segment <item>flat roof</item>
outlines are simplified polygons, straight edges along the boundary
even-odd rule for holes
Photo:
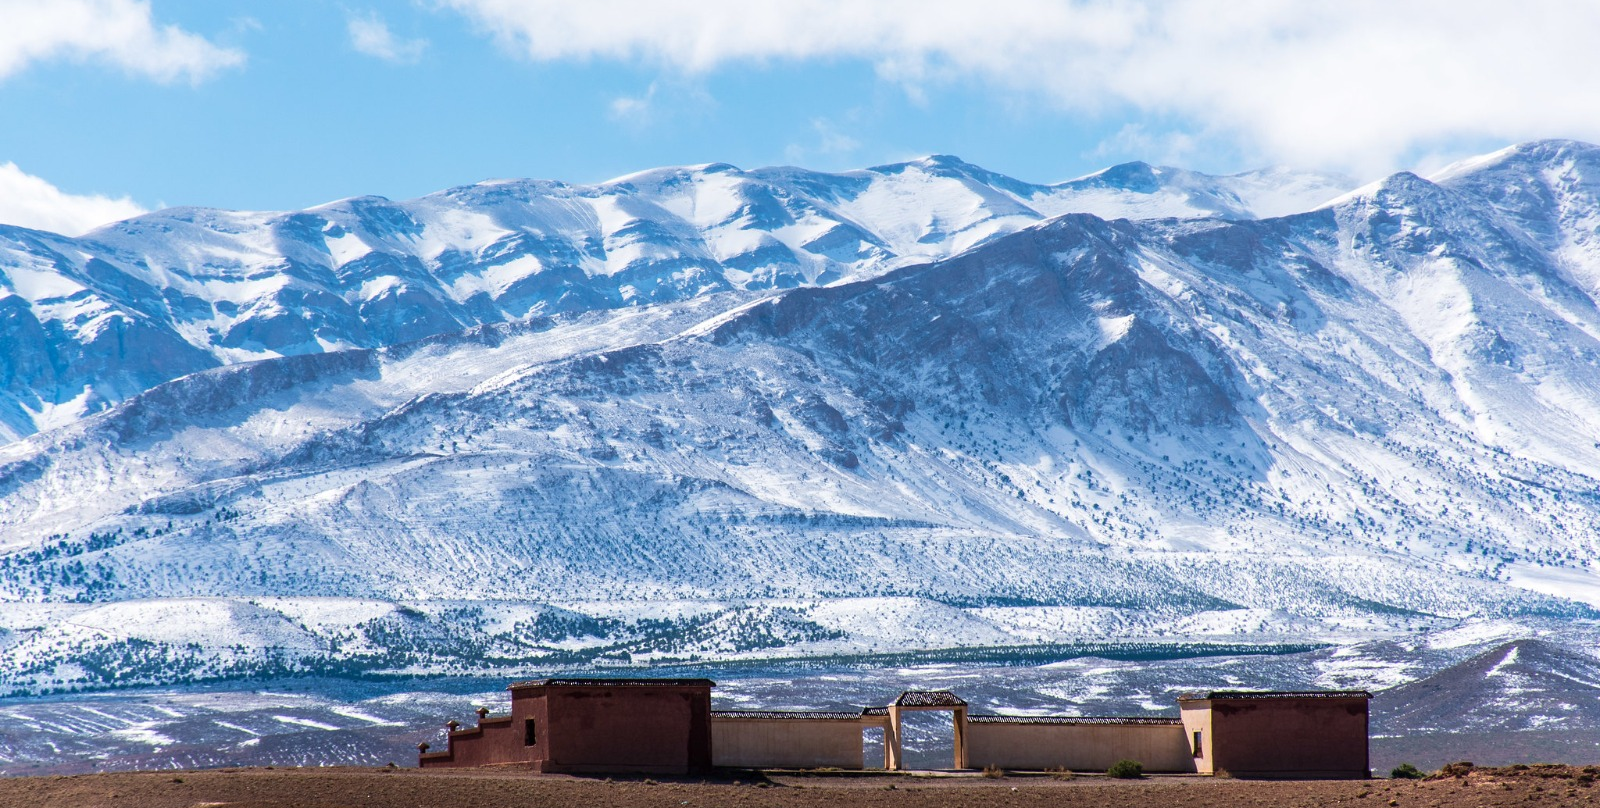
[[[1225,691],[1211,691],[1204,694],[1187,693],[1179,696],[1178,701],[1211,700],[1254,700],[1277,699],[1291,700],[1300,699],[1341,699],[1356,698],[1371,699],[1371,693],[1364,691]]]
[[[859,720],[862,714],[858,712],[828,711],[792,711],[770,710],[723,710],[711,712],[712,718],[757,719],[801,720]]]
[[[1060,716],[969,715],[966,720],[970,723],[995,724],[1043,724],[1066,725],[1160,725],[1164,726],[1182,724],[1179,718],[1157,717]]]
[[[708,679],[623,678],[590,677],[592,678],[552,678],[532,680],[512,683],[507,689],[516,689],[546,686],[609,687],[714,687],[715,683]]]

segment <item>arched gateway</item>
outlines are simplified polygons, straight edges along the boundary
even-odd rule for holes
[[[952,769],[964,769],[968,767],[966,748],[967,703],[950,691],[905,691],[884,710],[886,717],[884,737],[884,768],[891,770],[900,770],[904,768],[902,741],[904,737],[903,718],[905,713],[930,711],[951,712],[954,737],[954,753]]]

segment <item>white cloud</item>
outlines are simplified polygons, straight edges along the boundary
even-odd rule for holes
[[[642,94],[617,96],[608,103],[607,112],[609,119],[638,133],[645,133],[663,121],[702,117],[717,106],[715,101],[699,81],[652,81]]]
[[[1600,51],[1591,40],[1600,26],[1600,3],[1532,0],[1509,7],[1501,0],[1344,0],[1333,4],[1297,0],[990,0],[787,0],[778,3],[723,0],[669,3],[652,0],[444,0],[519,53],[536,60],[605,59],[641,62],[694,75],[734,64],[844,58],[870,60],[881,76],[918,93],[973,76],[996,87],[1086,114],[1118,114],[1176,123],[1190,136],[1285,162],[1362,169],[1394,166],[1407,156],[1454,141],[1562,136],[1600,140]]]
[[[0,163],[0,223],[15,225],[76,236],[102,225],[148,212],[127,197],[113,198],[100,195],[76,195],[65,193],[44,179],[25,173],[12,162]]]
[[[814,158],[826,158],[832,160],[853,155],[861,146],[860,141],[844,132],[833,122],[824,118],[816,118],[811,121],[811,128],[814,139],[810,144],[792,143],[785,148],[785,160],[793,164],[810,164]]]
[[[1116,133],[1099,144],[1093,155],[1102,158],[1112,158],[1134,154],[1143,160],[1165,165],[1184,166],[1196,150],[1196,140],[1194,136],[1184,132],[1154,130],[1140,123],[1127,123]]]
[[[644,94],[637,96],[620,96],[612,100],[609,106],[609,114],[612,120],[636,127],[642,127],[648,124],[652,118],[654,101],[659,84],[652,82]]]
[[[348,21],[348,29],[352,46],[357,52],[395,63],[413,63],[420,59],[428,44],[426,39],[397,39],[381,16],[374,12],[361,16],[351,16]]]
[[[142,0],[0,0],[0,79],[4,79],[37,62],[63,59],[106,62],[128,71],[167,83],[184,77],[191,81],[201,81],[220,69],[242,64],[246,56],[237,50],[220,47],[174,25],[156,25],[149,3]]]

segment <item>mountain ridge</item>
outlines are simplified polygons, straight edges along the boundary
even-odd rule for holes
[[[144,604],[121,615],[202,598],[224,636],[243,618],[290,628],[321,599],[368,599],[317,629],[293,629],[314,662],[439,671],[471,664],[448,648],[497,647],[516,665],[624,654],[631,660],[838,654],[923,647],[931,635],[958,647],[1083,642],[1114,630],[1137,642],[1229,640],[1342,644],[1507,621],[1529,627],[1594,620],[1597,446],[1579,439],[1600,429],[1596,291],[1584,287],[1586,177],[1600,150],[1554,151],[1515,170],[1561,190],[1562,206],[1516,206],[1482,189],[1505,183],[1462,171],[1435,182],[1403,174],[1317,209],[1272,219],[1054,217],[941,258],[793,288],[716,289],[647,305],[558,312],[390,345],[236,364],[167,382],[104,413],[0,447],[0,600],[11,604],[0,646],[0,680],[33,687],[71,682],[72,660],[121,646],[72,626],[74,615],[102,604]],[[272,657],[250,641],[200,654],[185,669],[207,673]],[[125,616],[134,637],[153,637],[149,667],[189,658],[183,646]],[[678,181],[655,173],[635,185]]]
[[[0,225],[0,290],[6,293],[0,328],[0,433],[14,438],[91,413],[161,381],[232,362],[355,347],[377,347],[482,324],[530,316],[681,300],[710,291],[815,285],[874,274],[895,265],[943,257],[1068,209],[1090,209],[1109,215],[1249,215],[1244,202],[1227,184],[1237,180],[1182,172],[1176,184],[1127,189],[1032,185],[947,157],[834,174],[791,168],[740,170],[726,164],[649,170],[590,186],[543,180],[498,180],[460,186],[402,202],[361,195],[299,211],[268,214],[178,206],[111,224],[76,238]],[[1335,181],[1307,176],[1312,189]]]

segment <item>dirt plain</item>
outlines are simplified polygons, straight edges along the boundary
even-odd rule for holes
[[[1101,776],[1054,777],[1042,775],[970,776],[755,774],[708,780],[607,779],[533,775],[515,770],[425,771],[414,769],[233,769],[175,772],[136,772],[0,779],[0,806],[16,807],[245,808],[564,808],[575,805],[602,808],[798,808],[822,807],[881,808],[990,808],[1113,808],[1255,808],[1307,806],[1349,806],[1359,808],[1600,805],[1599,767],[1541,766],[1463,770],[1425,780],[1277,782],[1192,777],[1151,777],[1139,780],[1115,780]]]

